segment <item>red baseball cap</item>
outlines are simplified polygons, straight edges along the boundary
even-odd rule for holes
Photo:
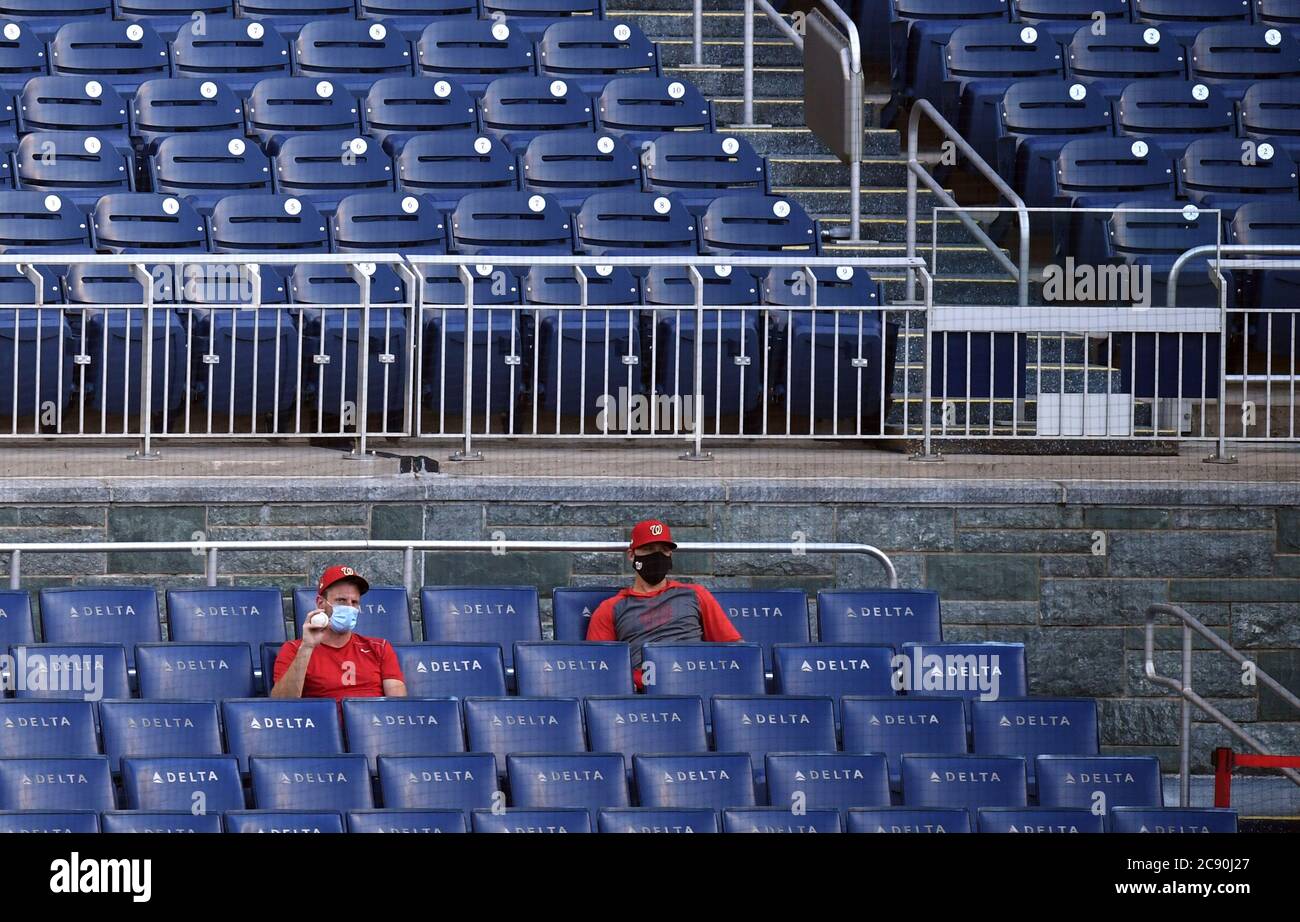
[[[326,569],[322,575],[318,585],[318,594],[322,595],[333,584],[344,579],[352,579],[360,584],[362,595],[369,591],[369,583],[351,567],[342,565],[335,565]]]
[[[637,523],[632,530],[630,549],[634,550],[647,544],[656,543],[665,543],[674,548],[678,547],[673,540],[669,526],[664,522],[657,520],[646,520]]]

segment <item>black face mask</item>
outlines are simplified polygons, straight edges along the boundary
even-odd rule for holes
[[[652,586],[662,582],[671,569],[671,557],[661,552],[658,552],[635,557],[633,565],[643,580],[648,584]]]

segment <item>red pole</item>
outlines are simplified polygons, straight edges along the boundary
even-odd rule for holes
[[[1215,769],[1215,807],[1231,807],[1231,795],[1232,773],[1234,766],[1234,754],[1230,748],[1215,748],[1212,758]]]

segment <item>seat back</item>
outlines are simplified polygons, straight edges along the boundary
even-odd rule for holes
[[[1060,49],[1048,31],[1015,23],[976,23],[957,27],[950,36],[943,57],[948,77],[969,78],[1019,78],[1062,75],[1062,63]]]
[[[122,760],[143,757],[196,757],[223,756],[222,737],[216,702],[210,701],[170,701],[127,699],[116,699],[101,702],[100,716],[105,754],[109,757],[112,769],[117,771]]]
[[[368,134],[382,141],[390,137],[401,138],[426,132],[449,131],[474,131],[477,126],[477,105],[457,80],[428,77],[389,77],[375,81],[366,94],[363,110],[364,127]]]
[[[620,589],[601,590],[556,588],[553,598],[553,613],[557,640],[584,640],[591,614],[599,603],[617,593]],[[524,279],[525,303],[540,305],[573,306],[581,302],[580,286],[571,268],[534,266]],[[638,281],[626,267],[583,267],[587,279],[588,305],[636,305],[640,303]],[[591,313],[591,323],[603,327],[604,313]],[[610,313],[611,322],[625,320],[626,313]],[[579,321],[575,313],[565,317],[565,326]],[[607,268],[609,274],[599,274]]]
[[[121,22],[88,20],[68,23],[60,28],[49,46],[50,74],[57,76],[73,76],[82,79],[96,75],[122,92],[133,92],[140,83],[151,78],[171,76],[168,45],[147,22]]]
[[[353,193],[342,199],[331,218],[331,235],[334,249],[338,252],[397,251],[405,253],[437,254],[445,252],[446,233],[442,214],[423,196],[400,193]]]
[[[1186,67],[1184,50],[1173,37],[1162,34],[1158,28],[1148,25],[1108,22],[1105,35],[1097,35],[1089,25],[1077,30],[1066,48],[1067,76],[1088,82],[1107,79],[1127,80],[1149,78],[1184,79]]]
[[[537,46],[537,59],[540,75],[576,80],[588,91],[599,92],[611,76],[642,73],[658,76],[658,55],[655,46],[636,24],[626,22],[580,18],[575,18],[553,23],[546,30]]]
[[[1007,89],[999,110],[1004,134],[1022,136],[1108,134],[1111,126],[1110,106],[1100,93],[1089,93],[1085,85],[1053,79],[1035,79],[1014,83]]]
[[[84,247],[88,244],[87,219],[71,200],[56,194],[32,191],[6,191],[0,191],[0,247],[7,248],[36,246],[59,249]]]
[[[688,130],[709,131],[713,129],[713,113],[709,104],[693,84],[669,78],[641,76],[615,78],[609,81],[597,99],[597,114],[600,127],[610,131],[643,135],[648,140],[665,132]]]
[[[411,48],[402,32],[393,25],[377,21],[361,21],[348,18],[335,18],[308,22],[303,26],[294,42],[294,62],[298,76],[333,79],[342,74],[349,80],[363,81],[367,88],[375,79],[393,76],[409,76],[413,74]]]
[[[257,144],[236,135],[181,134],[164,137],[150,159],[152,182],[155,192],[188,199],[199,210],[210,210],[221,198],[247,192],[271,193],[271,163]]]
[[[521,160],[521,175],[526,191],[545,193],[555,196],[564,206],[575,208],[591,193],[619,189],[639,189],[641,181],[638,159],[629,146],[620,138],[607,134],[594,134],[586,131],[566,132],[543,133],[530,141]]]
[[[770,696],[737,696],[715,695],[711,702],[714,745],[718,751],[748,752],[755,769],[761,773],[767,752],[835,752],[837,748],[833,703],[829,697]]]
[[[842,831],[841,817],[838,810],[820,808],[805,808],[799,815],[784,807],[757,807],[748,809],[732,808],[723,811],[723,832],[730,833],[838,833]]]
[[[1082,138],[1066,142],[1058,156],[1055,178],[1058,194],[1069,197],[1101,193],[1134,192],[1156,194],[1173,193],[1172,169],[1155,145],[1149,145],[1146,141],[1123,138]]]
[[[342,814],[334,811],[264,810],[247,810],[243,811],[227,811],[224,817],[226,832],[233,833],[343,833],[345,829]]]
[[[282,598],[278,587],[211,587],[194,589],[168,589],[166,596],[168,635],[171,640],[183,642],[236,641],[257,645],[265,641],[283,642],[286,638]]]
[[[981,807],[977,811],[977,831],[984,833],[1104,833],[1104,817],[1085,809],[1062,809]]]
[[[552,607],[555,640],[564,641],[585,641],[590,617],[601,602],[616,595],[621,587],[592,588],[587,587],[557,587],[553,590]],[[544,300],[547,296],[542,294],[543,289],[540,284],[534,284],[533,289],[537,294],[532,297],[534,303],[562,303],[553,300]],[[533,274],[545,271],[536,266],[529,274],[528,279],[535,282]],[[547,278],[547,291],[552,281]],[[575,300],[563,303],[577,303]],[[623,303],[616,300],[609,303]],[[620,271],[615,269],[613,275]]]
[[[634,808],[603,808],[598,813],[598,831],[602,833],[718,833],[720,829],[716,811],[706,808],[691,808],[663,809],[638,807]]]
[[[311,203],[289,195],[279,194],[238,194],[225,196],[214,206],[210,220],[210,234],[213,252],[220,253],[282,251],[299,252],[329,252],[325,220]]]
[[[472,192],[486,190],[514,192],[518,189],[518,174],[515,158],[501,141],[491,135],[456,131],[422,134],[412,138],[406,143],[396,161],[398,182],[403,191],[424,196],[437,208],[445,210],[455,209],[463,197]]]
[[[964,706],[960,700],[932,698],[921,695],[903,696],[862,697],[846,696],[841,701],[843,728],[843,750],[849,752],[878,752],[887,755],[891,772],[896,775],[901,769],[900,757],[905,753],[967,753],[967,736]]]
[[[1300,44],[1290,30],[1261,25],[1236,24],[1209,26],[1201,30],[1189,51],[1190,76],[1194,79],[1232,83],[1243,85],[1259,80],[1300,77]]]
[[[1224,808],[1151,808],[1132,806],[1118,806],[1111,809],[1110,817],[1111,831],[1118,833],[1178,833],[1191,832],[1214,833],[1236,833],[1238,829],[1236,810]]]
[[[348,751],[365,755],[370,773],[377,774],[377,758],[381,755],[395,756],[463,752],[465,748],[460,706],[455,698],[349,698],[342,701],[342,716]]]
[[[135,647],[140,695],[144,698],[183,700],[212,700],[230,697],[245,698],[255,694],[252,651],[248,643],[187,643],[172,642],[139,644]]]
[[[527,808],[581,807],[590,811],[594,820],[597,811],[603,807],[626,807],[630,803],[627,774],[623,756],[618,753],[582,753],[566,754],[515,753],[507,756],[507,769],[513,806]]]
[[[499,789],[496,758],[490,753],[475,753],[405,756],[380,755],[377,760],[379,782],[385,807],[405,809],[452,809],[464,811],[493,807],[493,798]]]
[[[752,589],[748,590],[719,590],[714,596],[745,641],[760,644],[763,648],[765,669],[771,672],[773,645],[779,643],[797,643],[810,641],[807,594],[801,589],[780,589],[772,590]]]
[[[797,201],[781,196],[748,195],[744,196],[725,196],[715,199],[708,207],[701,220],[701,252],[706,254],[755,255],[766,253],[820,255],[820,247],[816,225]]]
[[[572,237],[568,214],[549,196],[521,192],[492,190],[472,193],[463,196],[450,216],[452,245],[456,252],[466,254],[505,252],[568,253],[572,251]]]
[[[476,810],[471,813],[472,831],[476,833],[592,833],[591,813],[583,808],[557,808],[547,809],[507,808],[499,812],[492,810]]]
[[[307,77],[274,77],[260,80],[253,88],[246,104],[248,132],[265,144],[277,136],[305,132],[321,131],[355,135],[360,129],[358,100],[342,86],[336,86],[332,80]]]
[[[1235,127],[1233,108],[1217,87],[1204,84],[1155,79],[1134,81],[1125,88],[1117,105],[1117,126],[1122,134],[1156,137],[1173,134],[1231,133]]]
[[[332,755],[344,752],[337,705],[333,699],[229,699],[221,701],[221,712],[229,753],[239,760],[241,771],[247,771],[249,756],[316,755]]]
[[[92,810],[42,811],[16,810],[18,811],[0,811],[0,833],[80,833],[84,834],[100,832],[99,814]]]
[[[764,304],[782,306],[811,306],[813,299],[813,289],[815,284],[816,305],[820,307],[844,306],[877,307],[883,303],[881,283],[874,281],[866,270],[845,266],[833,268],[827,267],[813,269],[810,277],[806,269],[787,267],[773,267],[762,279],[762,299]],[[856,316],[845,314],[853,326],[856,330]]]
[[[564,130],[590,130],[592,126],[591,100],[576,87],[571,87],[563,80],[538,77],[499,77],[488,84],[481,101],[480,110],[483,128],[501,134],[513,148],[511,135],[520,135],[518,147],[524,145],[538,132]]]
[[[758,304],[758,284],[747,271],[720,264],[712,270],[701,268],[703,295],[705,305],[730,306],[753,305]],[[685,268],[656,265],[647,274],[645,285],[645,298],[647,305],[676,306],[695,305],[695,283]]]
[[[507,692],[501,645],[496,643],[481,644],[431,643],[413,644],[400,643],[393,645],[410,695],[420,697],[504,696]]]
[[[128,130],[128,106],[116,89],[105,80],[74,76],[36,76],[29,79],[16,100],[20,125],[24,131],[86,131],[102,138],[125,138]]]
[[[84,586],[77,587],[41,589],[39,594],[42,636],[47,643],[85,644],[90,643],[119,643],[125,645],[128,664],[134,666],[134,644],[161,640],[160,623],[155,589],[149,586]],[[3,196],[0,196],[0,211],[3,211]]]
[[[844,695],[874,696],[895,694],[895,690],[891,682],[893,649],[889,647],[857,644],[794,644],[778,643],[773,648],[774,675],[778,692],[785,695],[825,695],[837,700]]]
[[[1300,137],[1300,80],[1281,80],[1277,81],[1264,81],[1254,84],[1246,90],[1240,105],[1242,133],[1248,137],[1273,137],[1296,144],[1296,139]]]
[[[584,703],[586,722],[591,750],[601,752],[621,752],[630,768],[633,756],[639,753],[686,752],[707,752],[708,748],[703,708],[699,696],[658,696],[652,702],[642,696],[631,695],[615,697],[587,697]]]
[[[507,23],[465,18],[461,19],[439,19],[426,26],[415,47],[416,75],[437,78],[454,78],[468,88],[479,90],[500,77],[534,75],[535,60],[532,46],[523,32]]]
[[[1028,695],[1028,686],[1024,643],[983,642],[979,643],[903,643],[900,652],[907,660],[900,665],[900,681],[906,691],[942,697],[947,696],[986,700],[1002,697],[1024,697]]]
[[[1189,248],[1204,245],[1213,245],[1219,241],[1219,214],[1212,212],[1203,212],[1174,200],[1136,200],[1121,203],[1108,220],[1108,231],[1111,253],[1130,262],[1157,262],[1167,265]],[[1143,208],[1166,209],[1161,211],[1144,211]]]
[[[1297,165],[1283,148],[1261,140],[1256,146],[1254,157],[1243,157],[1243,142],[1232,137],[1216,138],[1201,139],[1190,145],[1178,165],[1181,187],[1190,194],[1223,193],[1288,196],[1293,200],[1297,194]]]
[[[92,756],[101,754],[93,706],[89,700],[25,700],[5,699],[0,705],[0,758],[39,758],[65,756]]]
[[[643,646],[643,681],[649,695],[696,695],[705,700],[716,694],[735,695],[763,695],[766,691],[761,645],[751,643],[673,643],[651,642]]]
[[[582,251],[595,255],[643,252],[662,255],[671,254],[693,255],[696,249],[696,220],[676,197],[647,192],[621,192],[598,192],[586,198],[576,216],[578,245]]]
[[[579,698],[532,698],[511,696],[503,698],[467,698],[464,702],[468,749],[473,752],[492,752],[496,757],[498,770],[505,769],[507,754],[514,752],[582,752],[586,750]]]
[[[1084,807],[1107,813],[1116,806],[1163,807],[1162,785],[1159,761],[1152,756],[1089,756],[1039,755],[1036,759],[1039,804],[1045,807]]]
[[[847,816],[847,831],[851,833],[969,833],[973,831],[970,812],[963,808],[929,808],[893,807],[889,808],[879,808],[849,809]]]
[[[358,4],[358,18],[364,20],[378,19],[391,22],[403,28],[418,33],[430,20],[437,21],[454,17],[473,18],[478,16],[478,0],[361,0]]]
[[[100,756],[77,757],[0,759],[0,810],[37,810],[54,811],[79,810],[110,811],[116,808],[114,789],[107,758]],[[33,783],[32,778],[57,779],[56,783]]]
[[[1300,238],[1300,203],[1268,200],[1248,203],[1237,210],[1229,226],[1229,231],[1232,243],[1266,245],[1288,244]]]
[[[214,816],[228,810],[244,809],[245,801],[236,759],[229,756],[145,756],[122,759],[122,780],[126,809],[160,811],[182,810],[188,812],[195,808],[195,793],[202,793],[203,809]]]
[[[247,20],[210,18],[206,22],[203,34],[197,34],[191,29],[179,29],[172,45],[173,69],[176,76],[218,81],[230,87],[233,92],[246,93],[260,80],[276,77],[289,78],[291,71],[291,59],[288,41],[271,22],[251,22]]]
[[[135,171],[132,160],[110,141],[104,141],[90,132],[34,132],[21,139],[14,154],[15,180],[20,189],[57,193],[73,202],[91,204],[101,195],[132,191]]]
[[[1182,26],[1193,33],[1212,24],[1240,21],[1247,23],[1250,19],[1250,7],[1235,0],[1166,0],[1131,0],[1134,21],[1156,25]]]
[[[1098,712],[1096,699],[1036,698],[971,701],[971,722],[974,753],[989,755],[1021,755],[1026,757],[1030,781],[1034,778],[1034,757],[1043,753],[1062,754],[1095,755],[1099,752]]]
[[[8,95],[20,92],[27,79],[47,73],[45,47],[43,42],[31,26],[5,19],[0,21],[0,29],[4,31],[5,41],[0,46],[0,85]]]
[[[12,644],[23,644],[35,642],[30,596],[26,590],[0,590],[0,647],[6,647]]]
[[[810,808],[826,808],[845,810],[851,807],[888,807],[890,803],[890,781],[887,760],[881,753],[824,752],[786,753],[769,752],[766,757],[766,781],[770,804],[775,808],[790,810],[801,792],[803,804]]]
[[[943,639],[939,594],[932,590],[896,589],[863,589],[859,590],[819,590],[817,597],[817,616],[821,642],[841,643],[886,644],[896,647],[904,642],[937,642]]]
[[[253,802],[260,809],[319,810],[337,809],[341,811],[373,807],[371,784],[365,758],[359,755],[328,755],[320,756],[253,757],[248,761]]]
[[[1027,784],[1024,757],[994,757],[970,755],[925,755],[903,754],[901,758],[903,800],[909,806],[932,807],[963,807],[969,809],[985,806],[1014,806],[1023,807],[1027,805]]]
[[[207,249],[206,229],[202,219],[187,201],[163,194],[151,193],[122,193],[100,196],[91,217],[95,246],[116,253],[147,250],[196,252]]]
[[[468,823],[465,812],[458,810],[409,810],[373,809],[369,810],[352,810],[347,813],[347,826],[350,833],[468,833]]]
[[[526,642],[515,644],[514,660],[516,669],[518,694],[539,697],[583,697],[587,695],[624,695],[633,693],[631,662],[627,644],[615,642]]]
[[[273,161],[276,192],[309,198],[320,207],[332,209],[342,197],[353,193],[390,191],[395,187],[392,161],[380,144],[362,137],[346,138],[310,133],[288,137],[279,147]]]
[[[754,782],[750,758],[747,753],[708,752],[687,754],[659,754],[637,755],[633,757],[635,783],[641,806],[661,808],[702,807],[717,810],[755,805]]]
[[[726,193],[741,192],[767,194],[766,160],[756,153],[749,141],[743,137],[709,132],[668,132],[649,142],[642,155],[645,168],[645,182],[647,190],[665,193],[678,193],[692,205],[704,206],[713,198]]]

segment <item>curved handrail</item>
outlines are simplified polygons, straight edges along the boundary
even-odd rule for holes
[[[1171,267],[1167,284],[1167,292],[1166,307],[1175,307],[1178,281],[1186,264],[1197,257],[1213,254],[1228,256],[1249,254],[1288,255],[1300,257],[1300,244],[1233,244],[1227,245],[1205,244],[1188,249],[1178,256]],[[1272,265],[1262,265],[1257,268],[1280,268]]]

